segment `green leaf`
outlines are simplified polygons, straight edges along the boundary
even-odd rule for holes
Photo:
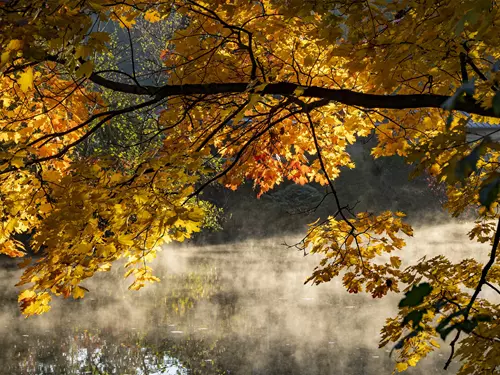
[[[471,333],[474,329],[477,326],[478,322],[473,320],[467,320],[459,324],[460,328],[465,332],[467,333]]]
[[[428,283],[422,283],[412,287],[412,289],[406,293],[404,298],[400,301],[399,306],[400,308],[405,307],[411,307],[416,306],[422,303],[425,297],[430,294],[432,290],[432,286]]]
[[[404,317],[403,321],[403,325],[405,325],[411,321],[412,321],[412,324],[413,328],[417,328],[422,319],[424,314],[427,310],[414,310]]]
[[[447,110],[451,110],[455,107],[455,103],[459,100],[465,95],[471,96],[474,94],[475,88],[475,84],[474,79],[471,79],[471,80],[462,84],[456,91],[453,96],[449,97],[441,106],[443,109]]]
[[[446,328],[439,328],[439,325],[436,329],[436,331],[440,333],[440,336],[444,341],[448,335],[454,330],[457,329],[465,332],[470,334],[477,326],[479,322],[473,319],[471,320],[466,320],[466,321],[454,324]]]
[[[458,328],[458,325],[452,325],[452,326],[442,329],[438,331],[440,334],[440,336],[444,341],[448,335],[455,329]]]
[[[482,322],[487,322],[492,321],[492,317],[490,315],[484,314],[476,314],[472,319],[473,321]]]
[[[496,116],[500,116],[500,92],[498,91],[497,91],[494,96],[492,100],[492,105],[493,111]]]
[[[465,309],[461,309],[451,314],[441,321],[436,328],[436,331],[439,332],[443,331],[446,326],[450,323],[452,319],[460,315],[463,315],[465,311]]]
[[[456,25],[455,30],[455,36],[459,36],[464,30],[466,18],[464,15],[458,22]]]
[[[91,61],[87,61],[81,65],[77,70],[75,73],[78,79],[84,76],[87,78],[92,74],[93,68],[93,64]]]
[[[478,21],[480,19],[481,13],[479,12],[475,9],[472,9],[466,13],[465,16],[465,20],[468,24],[473,25],[475,25]]]
[[[477,163],[482,155],[486,152],[487,146],[490,141],[489,137],[486,137],[473,149],[471,153],[459,161],[457,163],[455,169],[455,176],[457,180],[462,181],[473,173],[477,171]]]
[[[479,194],[479,200],[482,206],[486,207],[489,209],[491,206],[497,199],[500,192],[500,179],[498,178],[493,181],[481,187]]]
[[[421,331],[420,326],[419,328],[413,331],[412,331],[397,342],[392,349],[390,353],[390,356],[392,356],[392,353],[394,350],[398,350],[403,348],[405,342],[410,339],[418,335],[418,333]]]

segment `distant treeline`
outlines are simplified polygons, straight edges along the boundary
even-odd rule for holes
[[[218,242],[236,240],[243,238],[273,236],[280,233],[303,231],[306,224],[313,222],[318,218],[325,218],[337,211],[332,194],[325,197],[326,188],[318,185],[298,185],[286,182],[256,200],[256,193],[249,183],[236,191],[232,191],[221,186],[212,186],[204,192],[203,197],[225,210],[220,220],[223,229],[215,233],[204,233],[198,236],[198,241]],[[353,212],[365,211],[378,212],[389,210],[412,213],[407,219],[413,223],[438,219],[444,217],[440,202],[445,198],[440,186],[430,176],[422,175],[409,180],[414,167],[404,163],[403,158],[395,156],[375,160],[369,155],[373,141],[364,143],[359,141],[349,149],[356,165],[356,169],[344,169],[335,183],[342,205],[353,207]]]

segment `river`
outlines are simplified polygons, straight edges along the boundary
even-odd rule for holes
[[[374,299],[363,294],[348,294],[337,280],[316,287],[302,284],[319,260],[282,245],[284,241],[291,243],[297,239],[290,236],[215,245],[170,247],[165,249],[153,266],[162,281],[137,292],[126,290],[130,281],[122,278],[123,268],[115,266],[111,272],[101,274],[84,284],[90,291],[82,301],[55,299],[51,312],[24,320],[17,310],[14,285],[19,270],[3,270],[0,274],[2,304],[0,310],[0,374],[115,374],[146,375],[201,374],[303,374],[334,375],[391,374],[397,357],[389,355],[390,347],[378,349],[379,333],[385,319],[394,315],[400,296],[392,295],[382,299]],[[473,254],[485,259],[488,252],[487,246],[470,242],[466,236],[468,224],[447,224],[417,228],[414,238],[409,239],[403,257],[412,262],[426,254],[444,253],[456,258]],[[450,349],[444,342],[442,348],[410,370],[408,374],[441,374]]]

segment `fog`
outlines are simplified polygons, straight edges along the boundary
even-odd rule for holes
[[[247,240],[224,245],[191,245],[166,247],[152,266],[162,281],[137,292],[126,290],[130,280],[123,279],[124,268],[115,265],[111,272],[100,274],[84,284],[90,291],[82,301],[55,299],[52,310],[47,314],[26,319],[20,316],[16,305],[14,285],[19,275],[18,269],[2,270],[0,275],[2,306],[0,312],[1,373],[10,374],[173,374],[177,373],[232,374],[391,374],[396,356],[389,357],[390,347],[378,349],[379,333],[385,319],[394,315],[400,296],[393,294],[381,299],[346,293],[339,280],[316,286],[302,284],[318,261],[318,257],[311,256],[282,245],[300,239],[287,235],[258,240]],[[442,225],[419,226],[401,254],[407,265],[426,255],[444,254],[454,259],[473,256],[483,260],[488,256],[488,245],[471,242],[466,235],[471,223],[450,223]],[[441,349],[410,370],[410,374],[440,374],[450,349],[445,343]],[[494,297],[485,289],[485,296]]]

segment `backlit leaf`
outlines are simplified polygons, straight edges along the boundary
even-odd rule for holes
[[[19,84],[22,91],[26,93],[29,89],[33,88],[33,82],[34,78],[33,69],[31,66],[25,69],[22,73],[20,73],[18,80],[17,78],[17,83]]]

